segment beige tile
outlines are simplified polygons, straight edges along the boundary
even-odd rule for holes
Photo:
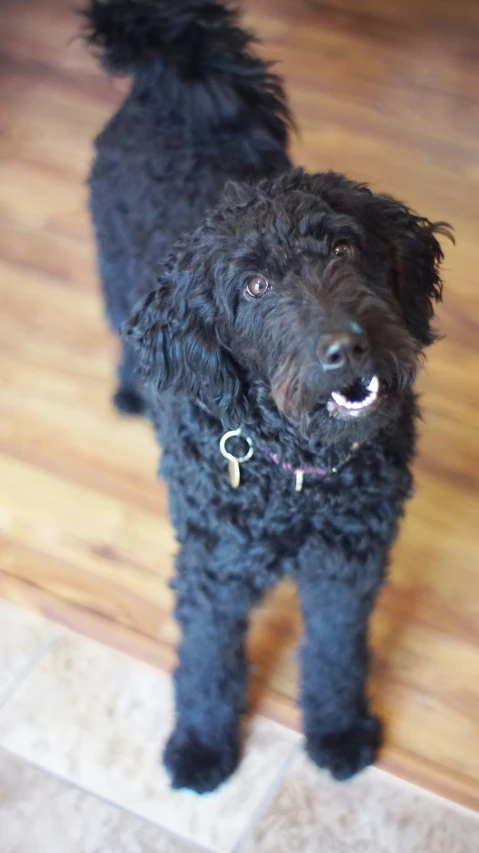
[[[201,849],[186,841],[163,831],[157,827],[75,788],[68,784],[43,772],[0,750],[0,832],[2,853],[73,853],[197,853]]]
[[[0,599],[0,704],[5,698],[13,683],[53,634],[55,629],[49,621],[31,612],[15,606],[6,601]]]
[[[172,689],[170,677],[91,641],[66,633],[56,643],[0,713],[0,743],[12,752],[152,821],[199,843],[225,853],[232,849],[249,824],[264,796],[298,742],[298,736],[260,718],[254,721],[240,770],[217,793],[201,797],[189,792],[173,792],[158,757],[172,726]]]
[[[243,853],[376,853],[476,853],[479,849],[479,816],[451,804],[376,769],[372,768],[347,784],[335,783],[325,774],[317,770],[303,754],[299,754],[273,802],[240,852]]]

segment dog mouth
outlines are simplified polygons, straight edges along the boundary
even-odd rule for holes
[[[349,418],[363,416],[372,412],[379,404],[381,397],[381,385],[378,377],[375,374],[370,380],[358,379],[352,383],[338,390],[333,391],[327,403],[327,410],[331,415]]]

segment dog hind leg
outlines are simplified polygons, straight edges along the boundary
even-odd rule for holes
[[[118,370],[119,384],[113,396],[113,402],[116,408],[121,414],[130,415],[141,415],[145,413],[146,406],[141,387],[141,381],[136,370],[133,356],[126,344],[122,341],[122,358]]]

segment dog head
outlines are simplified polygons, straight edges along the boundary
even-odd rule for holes
[[[433,223],[412,213],[405,205],[334,173],[309,175],[297,168],[272,181],[264,181],[258,186],[230,185],[219,205],[192,237],[183,242],[161,274],[158,287],[137,309],[123,331],[138,351],[140,372],[160,390],[169,387],[195,395],[221,416],[224,424],[238,424],[253,407],[258,415],[275,407],[288,421],[309,433],[319,433],[326,442],[345,437],[362,441],[399,414],[404,389],[412,385],[424,349],[436,338],[431,326],[434,301],[442,298],[439,266],[443,256],[436,235],[452,236],[447,223]]]

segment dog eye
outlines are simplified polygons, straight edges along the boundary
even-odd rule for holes
[[[246,290],[249,295],[255,298],[258,298],[263,295],[269,288],[269,283],[264,277],[260,276],[253,276],[248,282],[246,286]]]
[[[331,252],[335,257],[342,258],[347,258],[352,259],[355,255],[356,250],[353,245],[344,240],[338,240],[333,243],[331,248]]]

